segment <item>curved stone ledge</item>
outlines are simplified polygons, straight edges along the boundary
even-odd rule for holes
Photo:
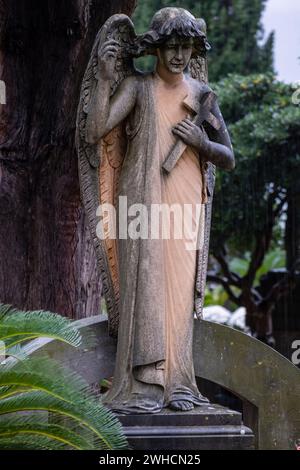
[[[194,326],[194,362],[196,375],[218,384],[231,391],[257,408],[257,425],[255,430],[257,434],[258,448],[263,449],[295,449],[295,441],[300,438],[300,371],[289,361],[277,352],[263,343],[241,332],[220,324],[204,321],[196,322]],[[245,423],[249,426],[251,424],[253,430],[253,423]]]
[[[252,421],[244,423],[256,431],[258,449],[295,449],[295,441],[300,438],[300,371],[289,361],[271,348],[259,341],[245,334],[226,326],[206,321],[195,320],[194,329],[194,363],[196,376],[206,379],[222,386],[241,398],[244,403],[254,407],[255,411],[255,419],[252,412]],[[86,329],[92,330],[96,337],[96,342],[90,349],[75,349],[69,346],[50,339],[40,339],[31,342],[27,347],[31,354],[38,354],[46,351],[52,357],[62,362],[79,373],[91,384],[98,384],[103,377],[112,377],[114,370],[114,361],[116,350],[116,341],[107,335],[107,317],[102,315],[79,320],[75,323],[84,334]],[[245,407],[245,416],[250,409]]]

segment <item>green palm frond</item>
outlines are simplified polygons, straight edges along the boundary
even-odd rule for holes
[[[6,316],[12,313],[14,313],[18,311],[18,310],[11,306],[12,305],[6,304],[0,304],[0,322],[2,322],[2,319]]]
[[[4,342],[4,348],[2,349],[0,345],[0,353],[4,354],[15,360],[21,361],[26,359],[27,355],[25,350],[24,352],[24,349],[21,344],[16,344],[18,345],[8,348],[7,347]]]
[[[45,355],[40,357],[33,357],[17,363],[12,368],[9,363],[1,367],[0,380],[0,398],[3,398],[2,393],[3,388],[12,387],[22,388],[24,390],[39,390],[66,401],[72,402],[80,394],[87,391],[88,385],[85,381],[74,372],[69,370]]]
[[[82,342],[82,338],[78,329],[66,318],[56,314],[46,311],[36,310],[38,311],[29,311],[23,312],[9,306],[0,304],[0,341],[4,341],[7,349],[12,347],[17,344],[37,338],[43,337],[52,338],[68,344],[77,348]]]
[[[47,411],[72,420],[73,423],[80,424],[81,427],[94,435],[97,443],[96,448],[105,450],[126,447],[126,440],[122,433],[122,426],[115,416],[98,401],[94,398],[90,397],[78,397],[76,402],[70,403],[48,395],[44,392],[27,392],[0,401],[0,416],[6,414],[28,411],[33,412]]]
[[[54,441],[44,436],[25,436],[21,434],[20,435],[16,435],[12,437],[0,438],[0,450],[66,450],[65,446],[60,443]]]
[[[73,371],[69,370],[46,355],[29,356],[34,349],[27,340],[43,337],[56,339],[75,347],[82,346],[83,338],[74,324],[69,320],[53,313],[44,311],[22,312],[9,306],[0,304],[0,347],[3,340],[5,348],[0,349],[0,355],[10,356],[0,366],[0,449],[41,449],[45,450],[62,449],[123,449],[128,447],[121,424],[114,414],[104,407],[100,399],[91,394],[88,384]],[[90,332],[85,338],[85,347],[93,344],[94,338]]]
[[[1,418],[0,441],[0,450],[2,440],[6,440],[10,438],[21,437],[25,439],[29,437],[36,438],[45,438],[61,448],[67,447],[74,450],[82,450],[80,449],[91,450],[94,448],[94,444],[93,440],[89,440],[70,429],[56,424],[51,424],[43,422],[38,417],[21,418],[17,416],[11,417],[5,416]]]

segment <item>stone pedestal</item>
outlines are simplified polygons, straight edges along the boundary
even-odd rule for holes
[[[188,412],[178,412],[167,409],[158,414],[132,415],[117,415],[124,427],[129,444],[133,450],[232,450],[236,450],[243,449],[248,450],[254,448],[254,437],[252,431],[248,428],[243,426],[241,414],[217,405],[208,404],[200,407],[196,407],[192,410]]]

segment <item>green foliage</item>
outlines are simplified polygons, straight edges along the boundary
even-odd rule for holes
[[[76,347],[82,346],[82,338],[79,332],[69,320],[53,313],[41,311],[33,312],[22,312],[0,303],[0,355],[7,358],[0,365],[0,449],[69,449],[78,450],[121,449],[127,446],[120,423],[112,413],[102,405],[100,400],[89,392],[87,383],[76,374],[46,356],[31,357],[27,355],[30,350],[28,340],[41,337],[49,337]],[[55,416],[57,423],[49,422],[43,411]],[[90,335],[86,344],[92,340]]]
[[[220,305],[224,306],[228,300],[228,296],[224,289],[221,285],[218,285],[213,288],[210,288],[206,287],[205,294],[205,307],[211,306]]]
[[[262,276],[272,270],[283,268],[285,265],[285,253],[283,249],[278,248],[273,250],[266,254],[264,261],[260,269],[256,272],[256,276],[254,286],[259,285],[259,281]],[[229,264],[230,270],[236,273],[242,277],[245,276],[248,270],[251,259],[251,254],[247,251],[242,259],[237,257],[232,258]]]
[[[142,33],[148,30],[153,14],[159,9],[167,6],[182,7],[192,12],[195,16],[204,18],[208,28],[208,38],[212,48],[208,56],[209,60],[209,72],[210,80],[218,80],[230,73],[247,74],[270,71],[273,69],[273,33],[263,41],[264,34],[261,22],[261,16],[267,0],[237,0],[233,1],[215,0],[202,0],[198,2],[191,0],[175,0],[171,3],[166,0],[139,0],[138,5],[133,17],[137,32]],[[149,67],[149,60],[144,60],[143,64]]]
[[[0,312],[0,340],[4,341],[8,352],[14,346],[39,337],[44,336],[55,339],[75,347],[79,346],[82,340],[79,332],[70,322],[67,318],[49,312],[41,311],[34,311],[22,312],[9,306],[1,305]]]
[[[293,104],[291,98],[294,90],[292,86],[279,82],[271,74],[245,77],[231,75],[217,84],[214,88],[218,92],[221,108],[225,118],[228,122],[236,157],[237,164],[234,172],[218,172],[215,199],[212,243],[215,250],[220,241],[229,241],[239,252],[248,251],[253,247],[253,236],[259,232],[263,233],[266,225],[270,219],[270,196],[274,194],[273,210],[289,189],[299,184],[298,171],[300,160],[300,108]]]
[[[257,271],[253,287],[259,286],[261,277],[270,271],[282,268],[285,266],[285,252],[283,249],[276,247],[266,254],[263,263]],[[238,305],[230,300],[227,293],[222,285],[216,285],[212,286],[206,287],[205,296],[205,307],[209,306],[220,305],[225,306],[228,308],[236,309]],[[230,271],[236,273],[242,278],[247,274],[251,260],[251,252],[245,252],[242,257],[234,257],[229,260],[229,267]],[[237,295],[240,293],[240,289],[232,287],[232,291]]]
[[[264,72],[273,68],[273,35],[269,36],[263,44],[263,30],[261,22],[261,17],[267,0],[254,0],[250,2],[246,0],[229,1],[219,0],[207,1],[200,1],[200,16],[206,19],[208,28],[208,36],[213,48],[209,57],[209,72],[211,80],[218,79],[232,73],[237,73],[246,75],[257,72]]]

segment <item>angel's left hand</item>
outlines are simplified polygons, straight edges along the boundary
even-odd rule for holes
[[[193,123],[190,119],[186,118],[175,126],[172,130],[173,133],[182,139],[184,143],[197,149],[197,151],[203,150],[207,145],[209,141],[200,127]]]

